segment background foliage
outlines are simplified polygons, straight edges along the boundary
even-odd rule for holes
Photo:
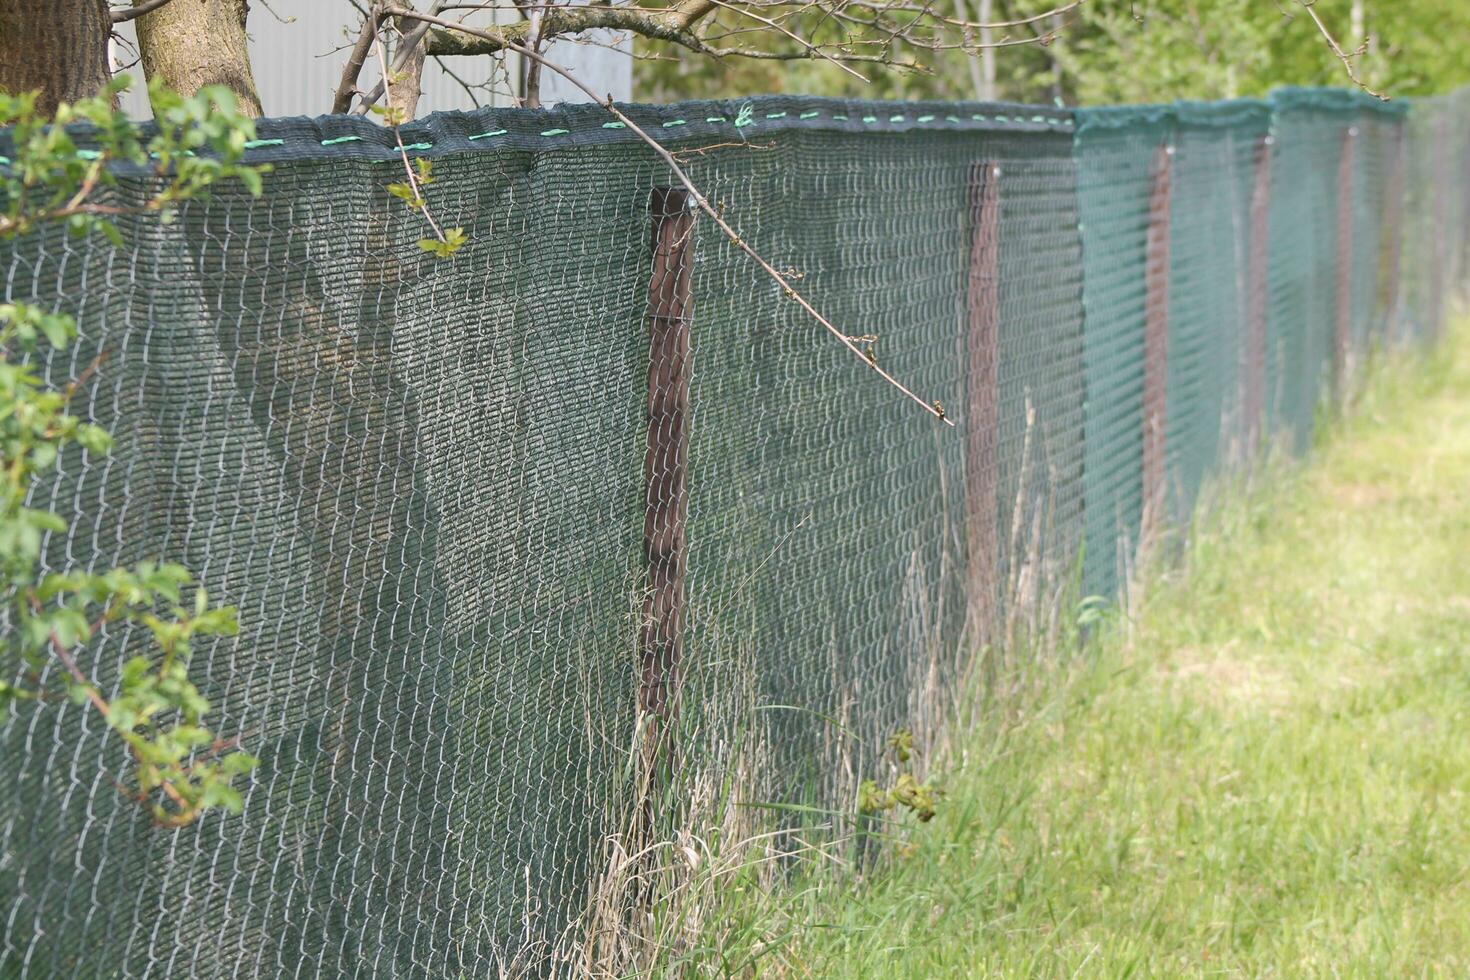
[[[1142,102],[1260,96],[1281,85],[1345,85],[1349,79],[1299,0],[1091,0],[1062,18],[1012,32],[1015,40],[1061,27],[1057,40],[1045,46],[1026,44],[996,50],[997,96],[1004,101],[1077,103]],[[933,65],[931,74],[867,69],[868,84],[826,63],[702,59],[650,60],[650,46],[634,42],[641,59],[636,66],[635,89],[641,101],[733,97],[774,91],[850,97],[974,99],[977,91],[964,53],[948,51],[935,60],[926,52],[894,51]],[[1363,27],[1371,42],[1356,64],[1364,83],[1391,96],[1427,95],[1470,82],[1470,46],[1460,40],[1470,35],[1470,4],[1437,0],[1362,0]],[[1317,0],[1316,9],[1346,51],[1356,49],[1364,40],[1351,36],[1353,0]],[[994,0],[994,20],[1022,19],[1055,6],[1050,0]],[[975,0],[940,0],[955,17],[976,20]],[[747,46],[776,45],[781,39],[765,32],[742,37]],[[725,11],[720,24],[726,30],[751,27]]]

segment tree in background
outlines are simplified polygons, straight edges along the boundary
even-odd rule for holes
[[[1470,5],[1429,0],[708,0],[660,0],[652,4],[611,4],[598,0],[545,4],[522,0],[324,0],[360,20],[351,43],[340,48],[341,80],[323,111],[367,113],[384,101],[383,81],[363,88],[358,77],[384,47],[396,116],[414,117],[425,59],[490,58],[509,74],[508,60],[520,56],[525,104],[538,105],[541,76],[565,71],[566,45],[601,31],[633,36],[639,99],[661,101],[778,91],[874,98],[965,98],[1102,103],[1261,95],[1280,84],[1339,84],[1351,80],[1374,92],[1415,96],[1470,81],[1470,46],[1451,42],[1470,33]],[[110,24],[136,19],[143,73],[186,96],[212,85],[227,88],[246,117],[263,114],[247,50],[247,0],[140,0],[110,8],[107,0],[0,0],[0,89],[38,92],[38,111],[96,94],[107,81]]]
[[[717,65],[748,61],[771,65],[812,64],[882,93],[890,74],[925,71],[930,64],[987,49],[1033,46],[1047,41],[1049,23],[1087,0],[1054,0],[1016,18],[982,21],[959,0],[959,9],[947,10],[927,0],[680,0],[652,5],[593,2],[540,4],[525,0],[469,2],[397,0],[335,0],[361,16],[355,40],[342,54],[341,81],[327,111],[365,113],[384,99],[384,82],[363,89],[357,80],[380,42],[389,52],[388,78],[400,114],[414,117],[425,58],[507,58],[519,54],[525,65],[522,94],[526,105],[537,106],[543,72],[565,74],[566,66],[547,57],[548,46],[600,31],[632,35],[664,57]],[[132,5],[109,8],[107,0],[59,0],[45,5],[29,0],[0,0],[0,89],[38,92],[38,109],[97,94],[108,79],[107,50],[111,24],[136,19],[144,76],[188,97],[208,85],[231,90],[242,115],[259,116],[262,110],[246,45],[247,0],[133,0]],[[990,10],[992,0],[978,0],[978,10]]]

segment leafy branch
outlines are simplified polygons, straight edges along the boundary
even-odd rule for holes
[[[47,350],[65,351],[78,336],[75,319],[18,301],[0,305],[0,591],[0,617],[7,625],[0,648],[0,708],[14,711],[20,702],[48,703],[63,695],[94,710],[128,749],[133,769],[118,790],[164,827],[186,826],[212,807],[238,813],[243,801],[233,783],[258,763],[232,739],[217,738],[203,722],[211,706],[188,676],[195,638],[230,635],[238,630],[234,608],[213,606],[185,568],[175,564],[150,562],[96,573],[75,569],[56,571],[45,567],[47,537],[66,534],[69,525],[59,514],[27,505],[39,483],[68,452],[100,457],[111,450],[110,434],[68,412],[70,402],[99,369],[102,356],[61,389],[46,385],[34,364]],[[237,114],[234,97],[224,88],[207,88],[187,99],[157,87],[150,89],[159,127],[149,138],[111,108],[114,95],[128,84],[124,77],[96,97],[61,107],[49,118],[37,114],[34,94],[0,95],[0,126],[10,126],[13,159],[0,172],[0,238],[13,239],[59,222],[76,236],[97,232],[119,245],[122,238],[109,219],[128,214],[155,214],[167,222],[183,202],[202,197],[219,181],[237,179],[253,194],[260,194],[262,168],[239,163],[254,132],[252,121]],[[110,697],[82,665],[89,645],[113,629],[148,637],[150,648],[126,661]],[[136,205],[99,200],[99,190],[115,186],[127,166],[142,174],[148,195]]]
[[[373,43],[383,73],[384,105],[373,105],[370,110],[380,116],[392,130],[407,178],[406,182],[389,184],[386,190],[422,215],[434,234],[433,238],[421,238],[417,244],[422,249],[440,258],[449,258],[465,243],[466,237],[461,226],[443,230],[431,214],[421,187],[433,183],[432,162],[426,158],[420,157],[411,162],[401,135],[401,125],[407,121],[405,109],[393,105],[391,87],[400,79],[389,69],[381,40],[375,37]]]
[[[874,815],[890,809],[901,807],[912,811],[920,822],[927,822],[933,819],[942,791],[918,779],[906,766],[913,756],[914,736],[910,729],[899,729],[889,739],[888,746],[894,753],[900,768],[891,787],[882,789],[875,780],[865,780],[859,787],[858,810],[865,815]]]

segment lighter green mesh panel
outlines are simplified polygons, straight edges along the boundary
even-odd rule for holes
[[[1266,105],[1258,103],[1227,103],[1216,106],[1182,106],[1172,173],[1174,203],[1170,226],[1169,324],[1166,439],[1166,477],[1171,519],[1181,527],[1189,521],[1206,479],[1241,459],[1245,444],[1243,408],[1247,318],[1249,314],[1250,207],[1257,147],[1270,122]]]
[[[1175,140],[1173,116],[1148,110],[1079,110],[1075,144],[1079,217],[1082,228],[1085,314],[1084,377],[1086,394],[1084,494],[1087,527],[1084,589],[1092,595],[1113,596],[1120,590],[1137,545],[1142,513],[1142,461],[1145,291],[1143,275],[1153,160],[1158,149]]]
[[[1335,299],[1336,220],[1338,164],[1342,137],[1350,121],[1335,113],[1322,113],[1285,101],[1280,107],[1274,127],[1275,139],[1272,166],[1269,285],[1267,316],[1267,412],[1274,429],[1282,433],[1294,453],[1305,451],[1312,437],[1316,408],[1331,381]]]

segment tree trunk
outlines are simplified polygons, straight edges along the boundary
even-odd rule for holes
[[[417,105],[422,94],[421,85],[427,49],[423,36],[426,32],[421,32],[418,36],[410,38],[410,33],[415,25],[400,17],[398,25],[402,39],[395,49],[395,63],[401,62],[401,80],[393,86],[393,103],[404,110],[405,118],[412,119],[417,116]]]
[[[174,0],[137,19],[137,32],[144,70],[150,81],[156,78],[185,96],[191,96],[207,85],[223,85],[235,94],[242,114],[259,118],[262,111],[250,64],[245,27],[248,6],[246,0]]]
[[[39,3],[34,0],[0,0],[0,88],[13,93],[39,90],[38,109],[49,116],[60,102],[72,102],[95,94],[111,79],[106,50],[111,27],[106,0],[56,0],[50,3]]]
[[[996,49],[990,46],[993,42],[993,31],[987,27],[980,30],[980,42],[982,46],[980,53],[982,80],[980,100],[988,102],[997,101]],[[979,0],[979,21],[983,24],[991,23],[994,13],[992,0]]]

